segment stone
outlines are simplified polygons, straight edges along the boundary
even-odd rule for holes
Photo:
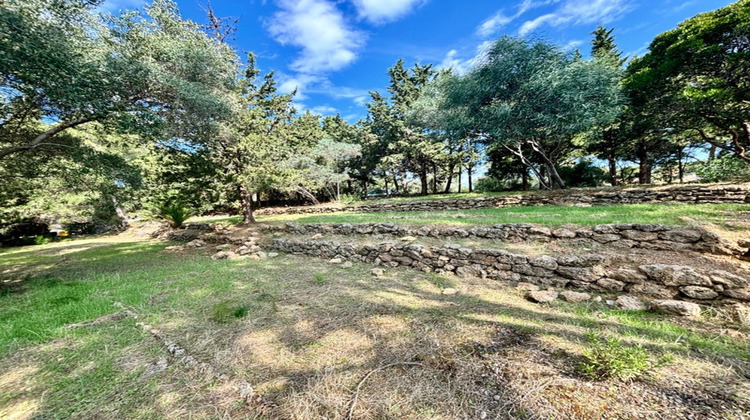
[[[230,244],[224,243],[226,244],[219,245],[214,248],[219,251],[227,250],[227,249],[232,247],[232,245]]]
[[[400,238],[401,241],[408,242],[412,242],[416,240],[417,240],[417,238],[413,236],[407,236]]]
[[[669,265],[659,264],[643,265],[639,267],[639,270],[649,277],[649,278],[666,286],[683,286],[688,285],[711,286],[711,282],[709,278],[698,274],[693,268],[686,266]]]
[[[658,285],[651,283],[641,283],[637,284],[633,284],[627,287],[627,291],[631,293],[650,296],[661,299],[670,299],[674,298],[677,294],[677,292],[668,288]]]
[[[637,230],[624,230],[619,233],[623,238],[640,242],[646,242],[656,240],[659,236],[659,234],[650,232],[645,232]]]
[[[485,277],[486,273],[482,269],[482,267],[476,264],[472,264],[474,265],[464,266],[458,267],[456,270],[456,274],[462,278],[477,277]]]
[[[637,270],[629,268],[620,268],[616,270],[610,272],[606,275],[610,278],[627,283],[642,283],[647,280],[647,276]]]
[[[379,268],[374,268],[371,270],[371,274],[376,277],[382,277],[385,273],[385,271],[383,269]]]
[[[732,289],[726,290],[721,293],[724,295],[736,299],[746,301],[750,301],[750,288],[742,288],[740,289]]]
[[[590,268],[580,267],[558,267],[555,272],[562,277],[574,280],[582,281],[590,283],[594,282],[601,278],[594,270]]]
[[[522,275],[528,276],[539,277],[549,277],[553,276],[553,271],[545,269],[541,267],[536,267],[529,264],[520,264],[512,266],[512,271]]]
[[[458,292],[458,290],[454,288],[444,288],[441,293],[444,295],[456,295]]]
[[[205,246],[205,242],[199,239],[194,239],[186,244],[185,246],[191,248],[199,248]]]
[[[343,268],[349,268],[353,267],[353,263],[350,261],[346,261],[340,266]]]
[[[655,300],[651,302],[652,308],[666,314],[683,316],[696,317],[700,315],[701,309],[699,305],[694,303],[676,300]]]
[[[340,264],[344,261],[340,258],[333,258],[327,261],[329,262],[327,263],[332,264]]]
[[[279,253],[273,252],[269,252],[268,254],[267,252],[267,257],[270,258],[274,258],[279,256]]]
[[[674,230],[663,232],[659,234],[659,239],[670,242],[685,243],[693,243],[701,240],[703,234],[700,231],[683,229]]]
[[[593,240],[600,243],[609,243],[619,241],[623,238],[620,235],[616,234],[596,234],[593,236]]]
[[[260,251],[255,254],[259,259],[264,259],[268,258],[268,253],[261,251]]]
[[[529,283],[523,282],[516,284],[516,288],[517,290],[526,291],[537,291],[539,290],[539,286]]]
[[[215,254],[210,258],[213,260],[218,260],[229,259],[227,260],[235,259],[237,258],[237,254],[231,251],[220,251]]]
[[[729,309],[730,315],[732,316],[733,320],[743,326],[750,326],[750,306],[738,303],[730,306]]]
[[[558,298],[558,293],[553,291],[531,291],[526,294],[526,298],[531,301],[537,303],[546,303],[554,301]]]
[[[738,240],[737,244],[738,244],[739,247],[744,248],[750,248],[750,238],[745,238]]]
[[[622,310],[635,311],[647,310],[648,306],[642,301],[636,297],[627,295],[622,295],[617,298],[614,303],[615,306]]]
[[[623,282],[609,278],[603,278],[596,281],[596,284],[606,290],[618,292],[623,290],[626,284]]]
[[[576,303],[587,301],[591,299],[591,295],[587,293],[584,293],[572,291],[564,291],[560,293],[560,297],[567,302]]]
[[[712,282],[712,283],[722,285],[727,289],[742,288],[750,286],[750,281],[746,278],[725,271],[719,270],[709,272],[709,276]]]
[[[692,298],[696,299],[707,300],[714,299],[720,295],[717,292],[710,288],[699,286],[684,286],[679,288],[680,292],[686,296]]]
[[[559,228],[552,231],[552,236],[562,239],[571,239],[577,237],[576,233],[570,230],[563,228]]]
[[[316,234],[310,237],[311,240],[317,240],[323,238],[323,235],[319,233]]]
[[[593,254],[591,255],[578,256],[576,255],[571,255],[559,257],[557,260],[558,264],[562,266],[573,267],[592,267],[603,262],[604,261],[604,257],[600,255]]]
[[[529,264],[536,267],[540,267],[548,270],[553,271],[558,268],[558,263],[553,257],[545,255],[541,255],[543,256],[536,257],[529,260]]]

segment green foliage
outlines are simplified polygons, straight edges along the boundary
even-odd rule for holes
[[[724,182],[728,181],[737,182],[745,182],[750,181],[750,165],[746,162],[733,156],[725,156],[711,159],[701,164],[696,168],[696,172],[703,182]]]
[[[486,176],[478,180],[475,185],[475,191],[480,193],[491,192],[497,192],[515,190],[520,189],[520,184],[516,180],[510,179],[500,179],[490,176]]]
[[[313,279],[316,284],[322,284],[326,282],[326,279],[324,275],[320,273],[316,273],[313,275]]]
[[[34,239],[34,244],[37,245],[42,245],[51,242],[51,238],[45,236],[39,235],[37,235]]]
[[[183,223],[193,215],[193,212],[182,204],[181,200],[173,200],[164,204],[158,208],[158,215],[162,218],[168,221],[171,227],[176,229],[182,227]]]
[[[231,300],[225,300],[214,305],[212,309],[212,314],[211,319],[216,322],[221,323],[227,323],[233,319],[242,318],[248,314],[250,307],[246,305],[239,304]]]
[[[595,187],[603,185],[607,178],[607,174],[602,168],[595,166],[590,159],[581,159],[572,166],[564,166],[560,168],[560,175],[567,185],[571,187]]]
[[[652,362],[652,358],[648,351],[638,344],[634,346],[626,346],[618,339],[611,337],[605,338],[589,332],[590,345],[584,352],[584,360],[580,366],[581,372],[586,376],[594,380],[614,379],[624,381],[630,380],[639,377],[651,369],[664,365],[672,360],[671,355],[662,356],[658,361]]]

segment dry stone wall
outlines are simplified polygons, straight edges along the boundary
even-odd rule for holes
[[[635,248],[677,251],[692,251],[717,254],[732,254],[742,252],[739,248],[711,232],[698,228],[650,224],[606,224],[572,229],[562,228],[552,229],[531,224],[499,224],[466,228],[454,227],[423,226],[419,227],[402,225],[391,223],[346,223],[324,224],[295,224],[291,224],[263,227],[268,230],[297,234],[372,235],[383,235],[446,238],[476,238],[505,240],[513,242],[531,240],[555,240],[584,239],[623,248]]]
[[[388,242],[362,245],[332,241],[302,241],[278,238],[273,240],[272,248],[289,253],[315,256],[323,258],[365,262],[394,267],[402,266],[438,273],[452,273],[463,277],[470,276],[486,277],[507,282],[524,282],[542,286],[564,287],[587,291],[625,292],[656,299],[678,299],[704,303],[728,304],[750,302],[750,279],[724,271],[701,272],[686,266],[656,264],[627,267],[596,254],[551,257],[546,255],[531,257],[502,250],[482,249],[471,249],[455,244],[428,247],[419,244]]]
[[[605,205],[651,203],[733,203],[737,204],[750,203],[750,184],[732,185],[719,184],[711,185],[700,184],[669,187],[596,190],[567,190],[563,193],[558,191],[530,193],[522,195],[506,195],[465,199],[439,199],[433,200],[373,203],[354,206],[346,206],[284,207],[260,209],[257,213],[262,215],[285,214],[302,214],[329,213],[342,211],[361,212],[418,211],[438,211],[519,206],[550,205]]]

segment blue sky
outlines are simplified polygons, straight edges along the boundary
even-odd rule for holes
[[[472,59],[492,40],[504,34],[540,38],[570,49],[578,48],[585,56],[589,55],[591,32],[599,24],[615,28],[614,34],[620,49],[630,56],[644,54],[653,36],[675,27],[678,23],[698,13],[713,10],[731,4],[731,0],[504,0],[500,1],[408,0],[212,0],[211,4],[217,16],[240,17],[234,46],[240,51],[252,51],[257,54],[259,67],[264,71],[275,70],[281,91],[298,89],[297,104],[299,110],[309,109],[324,115],[340,114],[352,122],[365,117],[369,90],[384,90],[388,83],[387,70],[401,57],[410,65],[415,62],[464,70],[470,68]],[[204,24],[206,0],[176,0],[184,17]],[[143,7],[145,0],[106,0],[101,9],[109,12]]]

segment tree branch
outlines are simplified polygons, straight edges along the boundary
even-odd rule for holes
[[[21,152],[31,150],[43,145],[44,141],[65,130],[71,128],[93,121],[93,118],[89,117],[85,117],[80,119],[67,122],[61,123],[50,129],[40,134],[28,143],[24,145],[8,147],[0,150],[0,161],[9,155]]]

